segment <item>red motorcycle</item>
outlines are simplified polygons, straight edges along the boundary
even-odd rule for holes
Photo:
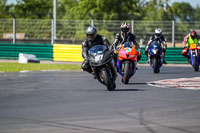
[[[136,71],[137,59],[137,52],[135,48],[135,44],[134,46],[133,43],[129,42],[124,42],[126,43],[121,44],[121,47],[118,52],[118,56],[117,65],[118,71],[122,78],[122,82],[125,84],[128,84],[130,78],[134,75]]]

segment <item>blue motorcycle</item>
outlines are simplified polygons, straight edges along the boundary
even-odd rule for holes
[[[152,67],[154,73],[158,73],[160,72],[160,68],[162,67],[164,61],[164,57],[162,47],[160,41],[156,41],[156,40],[152,42],[151,41],[148,51],[148,56],[149,60],[148,58],[151,67]]]
[[[193,43],[195,44],[190,44],[189,47],[188,55],[189,57],[189,62],[192,66],[194,69],[194,71],[199,71],[200,60],[199,62],[199,60],[200,58],[198,53],[200,52],[198,48],[197,49],[197,44]]]

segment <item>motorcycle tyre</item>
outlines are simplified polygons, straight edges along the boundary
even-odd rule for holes
[[[124,75],[123,82],[124,84],[128,84],[130,76],[129,74],[130,66],[130,62],[128,61],[125,62]]]
[[[199,71],[199,65],[197,65],[197,63],[196,56],[193,56],[193,65],[194,71]]]
[[[114,82],[113,84],[111,79],[112,78],[110,78],[108,73],[106,69],[105,69],[101,71],[104,83],[104,84],[106,87],[108,91],[114,91],[116,86]]]
[[[159,66],[158,62],[159,64],[158,58],[154,57],[152,58],[153,62],[152,60],[153,64],[153,69],[154,73],[159,73],[160,71]]]

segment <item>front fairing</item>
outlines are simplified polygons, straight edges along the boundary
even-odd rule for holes
[[[156,41],[155,41],[151,43],[148,50],[150,57],[150,65],[153,69],[155,66],[154,66],[152,61],[154,60],[152,59],[157,59],[158,61],[158,67],[160,68],[162,65],[164,61],[163,56],[162,52],[163,54],[162,48],[160,42]]]
[[[124,60],[124,59],[133,60],[137,60],[137,52],[134,46],[130,44],[127,43],[123,44],[123,45],[119,51],[118,53],[119,59]]]
[[[161,55],[162,53],[162,49],[160,43],[156,42],[152,42],[149,47],[149,54],[152,55]]]
[[[89,60],[90,66],[100,66],[105,64],[111,60],[112,59],[111,56],[110,52],[106,46],[104,45],[97,45],[93,47],[89,50]]]

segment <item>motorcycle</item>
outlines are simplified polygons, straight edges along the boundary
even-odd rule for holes
[[[164,60],[164,55],[161,44],[158,40],[156,42],[156,40],[152,42],[149,47],[148,52],[148,58],[150,65],[152,68],[154,73],[158,73],[160,72],[160,68],[162,67]]]
[[[121,46],[118,51],[118,55],[117,66],[118,71],[122,78],[122,82],[125,84],[128,84],[130,78],[134,75],[136,71],[137,59],[137,52],[135,48],[135,44],[133,47],[133,44],[130,42],[126,42],[123,44],[121,44]]]
[[[194,71],[199,71],[200,60],[199,62],[200,59],[199,54],[200,52],[196,43],[192,43],[194,44],[190,44],[189,47],[188,55],[189,57],[189,62],[192,66],[194,69]]]
[[[108,91],[112,91],[115,90],[116,86],[115,82],[116,78],[115,71],[113,55],[114,54],[110,51],[109,51],[108,47],[104,45],[96,45],[91,48],[90,48],[88,52],[89,58],[89,63],[93,72],[94,75],[99,82],[105,85]]]

